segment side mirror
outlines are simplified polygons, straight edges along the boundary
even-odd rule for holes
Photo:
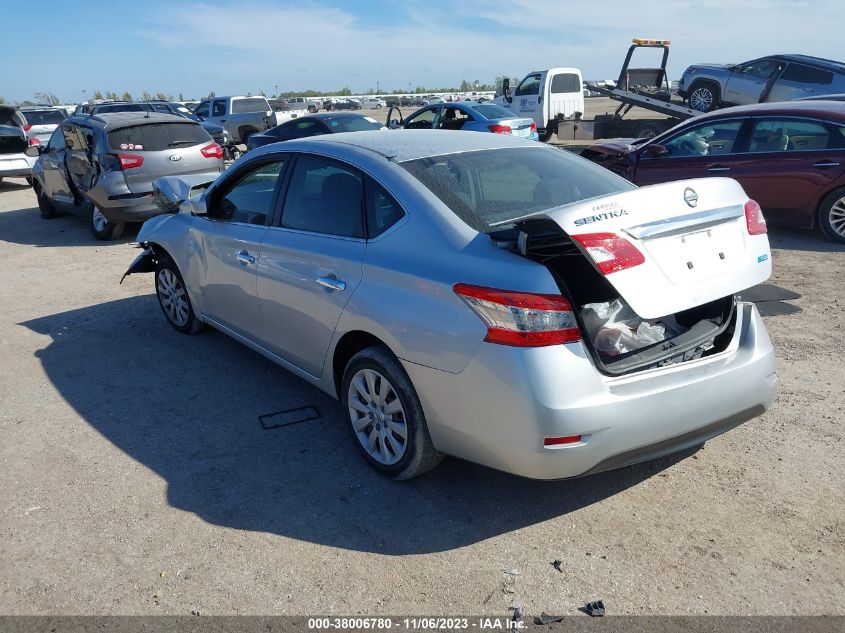
[[[205,175],[198,176],[183,176],[179,177],[173,176],[158,178],[153,183],[153,202],[165,213],[176,213],[180,211],[180,207],[187,201],[191,213],[199,215],[206,213],[205,200],[191,197],[207,188],[214,182]],[[201,206],[196,203],[201,202]]]
[[[644,149],[644,153],[650,158],[656,158],[667,155],[669,154],[669,150],[664,145],[656,144],[650,144]]]
[[[33,145],[26,148],[24,153],[26,156],[33,157],[37,157],[41,155],[44,151],[44,147],[40,145]]]
[[[204,195],[197,198],[188,200],[186,204],[184,204],[182,208],[186,213],[188,212],[192,215],[200,216],[207,215],[207,209],[206,196]]]

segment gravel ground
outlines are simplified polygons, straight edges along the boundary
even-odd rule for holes
[[[507,614],[507,607],[521,603],[528,614],[573,612],[587,601],[602,598],[611,614],[845,614],[845,454],[842,435],[845,401],[843,250],[808,232],[773,232],[775,284],[798,293],[793,314],[765,317],[779,357],[780,389],[775,406],[763,416],[707,443],[701,450],[571,482],[531,482],[452,459],[427,476],[408,483],[390,483],[369,470],[355,452],[335,401],[214,330],[192,338],[171,330],[160,313],[148,274],[117,281],[137,251],[129,246],[133,232],[114,244],[93,241],[83,220],[70,217],[41,221],[32,192],[20,179],[0,183],[0,608],[2,614],[191,614]],[[323,420],[264,431],[258,415],[309,404],[318,407]],[[551,566],[554,559],[562,560],[562,574]]]

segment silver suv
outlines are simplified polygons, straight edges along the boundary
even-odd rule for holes
[[[143,221],[161,212],[153,202],[153,181],[162,176],[185,175],[204,175],[213,180],[223,169],[223,150],[198,123],[168,113],[124,113],[73,116],[65,120],[45,145],[29,147],[26,154],[39,157],[32,171],[34,187],[42,217],[49,219],[62,211],[88,216],[93,235],[100,239],[117,239],[122,233],[126,222]]]

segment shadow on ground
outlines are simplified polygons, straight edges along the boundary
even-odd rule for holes
[[[29,208],[0,212],[0,241],[37,247],[102,246],[113,244],[125,244],[135,239],[139,225],[129,223],[121,239],[113,241],[100,241],[92,235],[85,217],[67,214],[62,214],[50,220],[43,219],[37,206]],[[1,187],[6,183],[0,183]]]
[[[690,451],[652,462],[578,480],[547,482],[525,480],[454,459],[446,460],[437,470],[412,482],[397,483],[385,479],[366,466],[355,450],[335,400],[213,329],[194,337],[178,334],[166,324],[153,294],[96,305],[28,321],[22,325],[53,340],[37,353],[51,382],[78,413],[112,443],[168,481],[168,502],[212,523],[233,528],[262,531],[336,547],[394,555],[447,551],[569,513],[634,486],[694,452]],[[304,405],[316,406],[322,419],[264,431],[257,416]]]
[[[824,237],[819,230],[796,229],[773,226],[769,226],[768,235],[772,249],[786,249],[800,251],[826,253],[845,253],[845,244],[836,243]]]

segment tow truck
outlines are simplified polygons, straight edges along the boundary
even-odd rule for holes
[[[634,38],[629,48],[615,86],[590,85],[589,89],[606,96],[620,104],[613,114],[600,114],[591,119],[584,119],[582,112],[576,112],[570,120],[562,117],[548,123],[545,138],[551,138],[551,133],[556,133],[559,140],[581,140],[588,141],[603,138],[651,138],[687,119],[700,115],[699,111],[671,102],[671,90],[666,71],[670,41],[665,40]],[[640,49],[662,49],[662,59],[659,67],[631,68],[633,54]],[[634,106],[665,115],[661,118],[646,118],[628,119],[624,118]]]

